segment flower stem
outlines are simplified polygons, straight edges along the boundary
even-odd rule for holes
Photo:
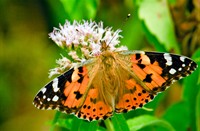
[[[112,122],[111,123],[110,119],[106,119],[105,121],[104,119],[104,122],[108,131],[114,131],[114,128]]]

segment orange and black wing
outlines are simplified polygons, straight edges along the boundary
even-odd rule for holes
[[[162,92],[163,91],[173,82],[187,76],[193,72],[196,69],[197,65],[196,63],[187,57],[173,54],[165,53],[149,52],[138,51],[134,52],[130,52],[129,54],[125,54],[131,62],[130,66],[125,69],[130,74],[125,83],[124,87],[120,88],[121,92],[118,97],[120,98],[120,99],[116,101],[116,106],[115,106],[117,114],[118,113],[125,112],[138,108],[142,107],[145,104],[152,100],[158,92]]]

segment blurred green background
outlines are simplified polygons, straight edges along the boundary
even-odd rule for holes
[[[53,30],[53,27],[58,27],[60,22],[63,25],[66,19],[73,21],[73,20],[92,19],[96,21],[103,21],[105,26],[112,26],[114,30],[119,28],[123,29],[121,43],[129,47],[130,50],[142,50],[161,51],[182,54],[193,58],[200,65],[200,2],[196,0],[112,0],[108,1],[104,0],[34,0],[1,0],[0,3],[0,130],[48,130],[52,129],[63,130],[71,130],[76,128],[77,123],[83,126],[82,130],[87,130],[87,122],[73,118],[70,122],[65,119],[54,118],[55,111],[44,111],[38,110],[32,105],[32,101],[36,94],[46,83],[50,81],[48,77],[48,71],[56,66],[55,60],[62,56],[59,55],[66,52],[55,45],[49,38],[48,34]],[[114,129],[118,129],[116,122],[121,122],[124,127],[129,127],[123,129],[138,130],[159,130],[164,129],[169,130],[173,129],[178,130],[200,130],[200,71],[198,70],[185,79],[175,83],[164,93],[159,94],[153,102],[147,104],[147,107],[155,110],[152,112],[140,109],[126,114],[117,116],[112,119]],[[107,126],[101,123],[96,122],[92,129],[104,130]],[[132,16],[125,22],[126,17],[129,12]],[[59,116],[67,117],[64,114],[57,115]],[[50,123],[54,119],[53,125]],[[141,116],[147,114],[150,116]],[[73,121],[77,122],[75,125]],[[123,122],[126,118],[127,121]]]

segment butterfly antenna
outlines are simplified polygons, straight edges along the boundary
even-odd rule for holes
[[[124,27],[125,24],[129,18],[130,18],[131,14],[128,14],[126,18],[123,22],[121,26],[120,27],[120,28]],[[110,46],[109,45],[115,37],[120,31],[119,29],[116,33],[115,31],[115,33],[110,41],[107,45],[106,47]]]

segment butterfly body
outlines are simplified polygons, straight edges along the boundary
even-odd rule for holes
[[[192,60],[186,57],[172,54],[140,51],[117,51],[115,52],[111,51],[104,46],[102,46],[102,53],[93,58],[82,63],[78,66],[71,69],[48,84],[42,89],[39,91],[34,100],[34,105],[40,109],[56,109],[66,113],[74,113],[77,117],[91,121],[96,120],[105,119],[112,116],[113,112],[120,113],[129,111],[140,107],[152,100],[157,93],[165,90],[172,82],[190,74],[197,66]]]

